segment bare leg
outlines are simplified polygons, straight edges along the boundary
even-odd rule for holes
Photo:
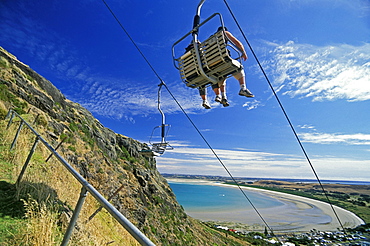
[[[229,106],[229,104],[227,100],[226,91],[226,80],[225,80],[221,83],[220,84],[220,89],[222,98],[220,103],[225,107]]]
[[[240,87],[241,88],[239,92],[239,95],[249,97],[254,97],[254,95],[247,89],[245,81],[245,76],[243,76],[238,79]]]
[[[211,107],[208,102],[206,94],[206,90],[205,88],[201,88],[199,91],[203,102],[202,101],[202,106],[207,109],[210,109]]]

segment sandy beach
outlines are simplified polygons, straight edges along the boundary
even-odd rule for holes
[[[223,212],[217,211],[192,211],[187,213],[194,218],[206,221],[214,221],[234,223],[240,226],[242,223],[244,229],[257,230],[261,230],[265,228],[264,219],[275,232],[297,231],[302,232],[314,229],[322,231],[335,231],[341,226],[330,205],[327,203],[299,196],[278,192],[246,187],[241,188],[251,191],[279,200],[283,205],[270,208],[257,208],[258,213],[252,209],[227,210]],[[365,222],[353,213],[344,209],[334,206],[335,212],[339,218],[343,226],[353,228]],[[191,183],[203,185],[213,185],[229,187],[237,190],[237,186],[202,180],[172,179],[167,180],[171,182]]]

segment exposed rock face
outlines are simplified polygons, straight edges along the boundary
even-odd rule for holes
[[[7,110],[12,107],[21,114],[27,112],[40,115],[38,119],[39,124],[43,124],[47,130],[39,134],[46,135],[52,141],[64,139],[65,144],[58,150],[70,164],[107,198],[120,187],[124,187],[110,200],[113,205],[155,243],[159,245],[211,245],[218,244],[220,237],[205,230],[203,226],[186,215],[183,209],[176,200],[175,196],[167,182],[160,174],[156,168],[155,158],[142,156],[140,150],[147,148],[147,145],[125,136],[116,133],[105,127],[88,111],[79,104],[67,100],[63,94],[48,81],[0,47],[0,82],[1,90],[7,90],[17,98],[9,97],[8,101],[0,99]],[[5,110],[0,108],[2,116]]]

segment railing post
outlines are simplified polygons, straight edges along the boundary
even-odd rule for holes
[[[59,144],[58,144],[54,150],[56,151],[62,144],[67,138],[68,137],[64,137]],[[49,160],[53,155],[53,153],[51,153],[45,161],[46,162],[50,161]]]
[[[9,109],[7,114],[4,119],[6,119],[10,116],[11,112],[14,112],[10,109]]]
[[[23,166],[21,171],[16,182],[16,186],[17,188],[19,184],[22,179],[23,176],[29,163],[36,148],[39,140],[39,136],[36,136],[35,142],[34,143],[31,149],[24,165]]]
[[[13,110],[9,110],[8,114],[5,119],[8,118],[10,113],[11,113],[11,115],[6,129],[9,129],[10,126],[14,117],[14,111]]]
[[[34,120],[33,124],[35,124],[37,122],[38,118],[40,115],[41,114],[37,114],[37,115]]]
[[[17,131],[14,139],[10,148],[11,151],[15,145],[16,142],[20,132],[24,123],[24,122],[22,119],[21,122]]]
[[[61,246],[67,246],[70,238],[71,236],[76,223],[83,204],[86,198],[87,194],[87,190],[84,185],[81,189],[81,191],[79,199],[77,203],[73,214],[70,222],[63,239]]]
[[[125,184],[123,184],[109,197],[108,197],[107,201],[109,201],[113,199],[119,192],[120,191],[125,187]],[[93,219],[103,208],[103,206],[100,206],[88,219],[87,221],[89,221]]]

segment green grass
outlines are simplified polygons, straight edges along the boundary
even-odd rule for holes
[[[24,220],[20,219],[13,218],[9,216],[4,216],[0,215],[0,245],[13,245],[12,243],[14,240],[14,236],[18,234],[21,229],[24,225]]]
[[[25,112],[25,108],[27,107],[27,103],[26,102],[22,102],[15,96],[11,93],[9,92],[8,87],[4,84],[0,84],[0,100],[8,102],[10,102],[15,106],[14,110],[19,114],[24,114]]]
[[[4,68],[8,68],[9,67],[9,63],[8,62],[4,57],[0,57],[0,67]]]
[[[0,148],[0,171],[1,169],[0,176],[0,180],[12,180],[12,172],[13,166],[12,164],[8,162],[3,160],[3,157],[2,152],[4,148],[2,145]]]
[[[23,218],[25,212],[24,205],[22,201],[16,199],[16,192],[15,185],[9,183],[5,181],[0,181],[0,245],[14,245],[10,243],[14,240],[14,236],[19,234],[20,229],[25,226],[25,221],[21,218]]]

